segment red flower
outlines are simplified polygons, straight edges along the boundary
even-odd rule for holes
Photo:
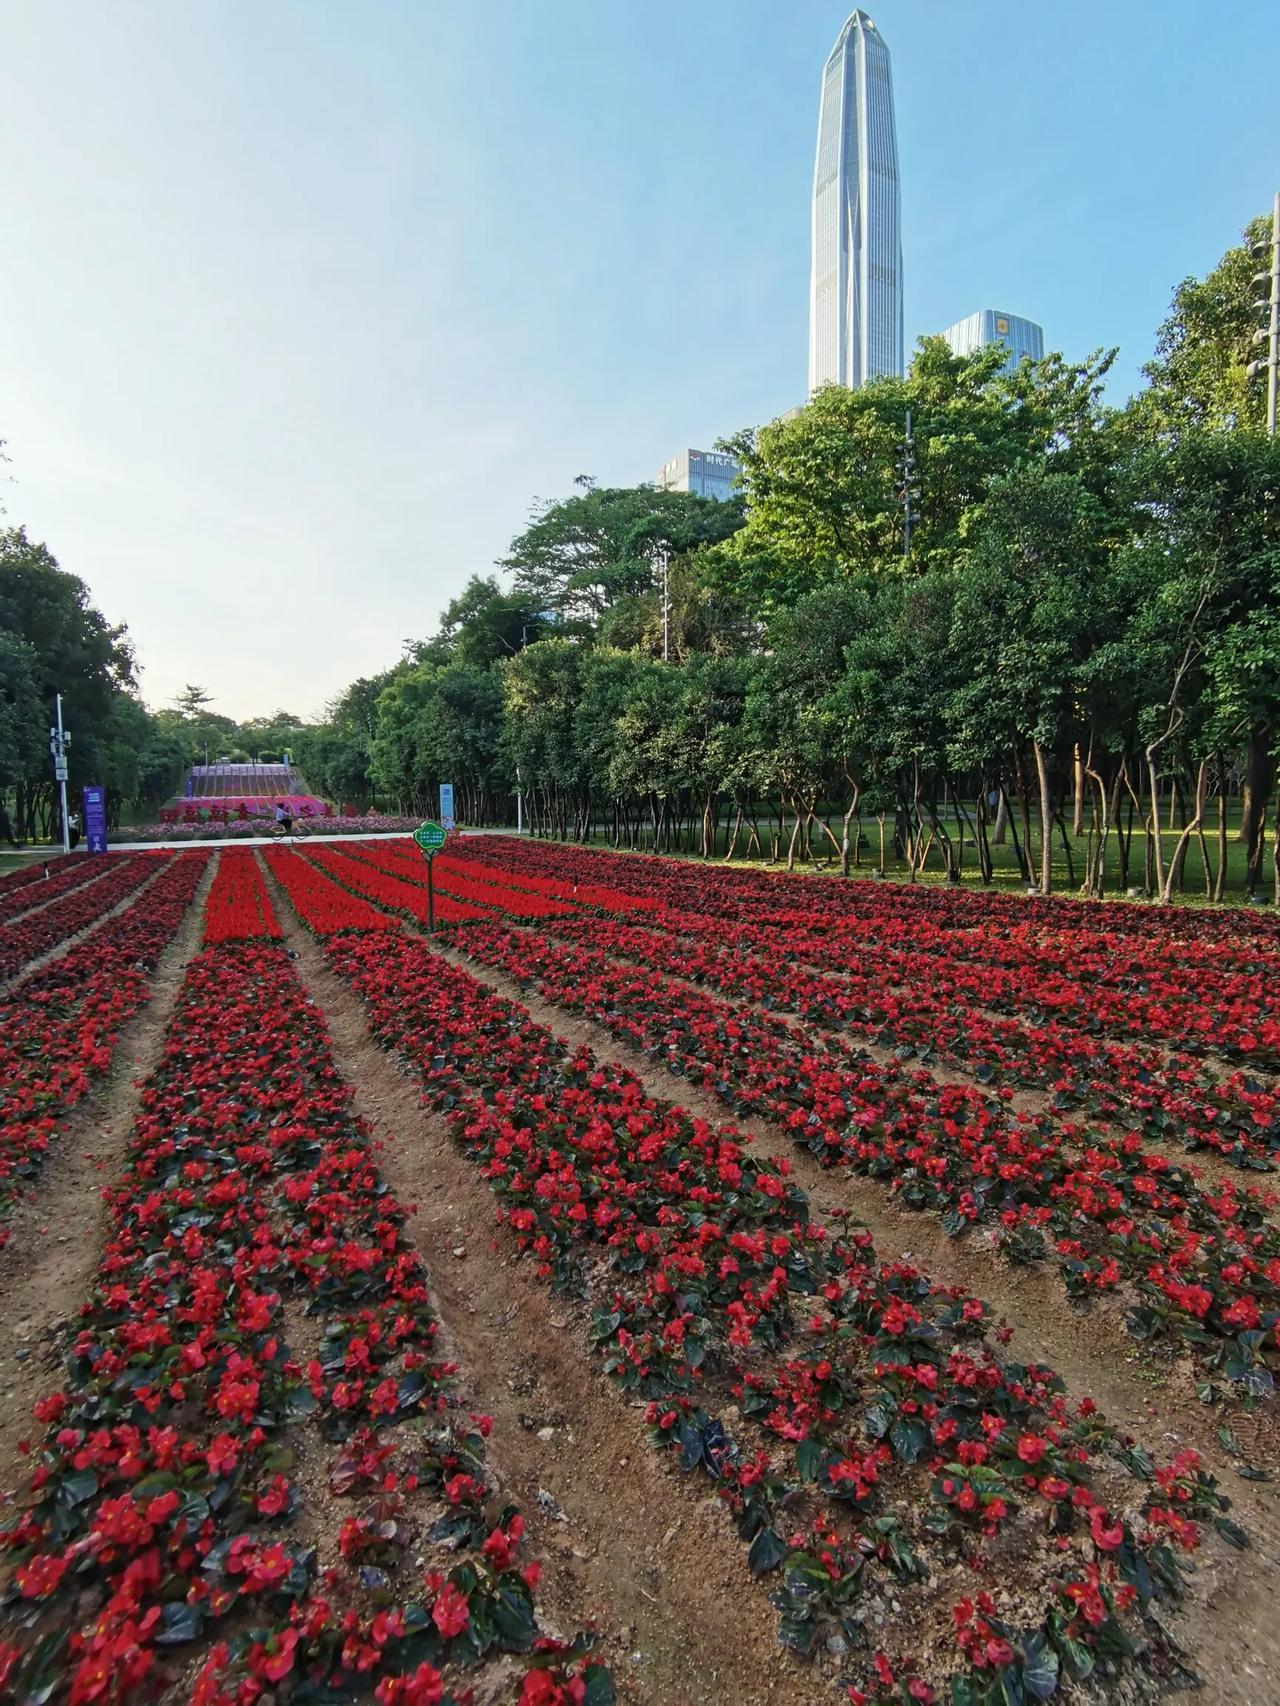
[[[432,1617],[441,1635],[448,1639],[460,1634],[469,1624],[469,1609],[467,1600],[452,1583],[446,1583],[437,1598],[432,1610]]]

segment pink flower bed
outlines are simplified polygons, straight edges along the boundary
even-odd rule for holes
[[[244,821],[253,818],[273,818],[277,804],[283,803],[291,807],[296,816],[334,817],[333,806],[317,797],[304,795],[256,796],[241,796],[193,797],[161,810],[159,816],[162,824],[199,823],[208,821],[227,822],[237,819]]]

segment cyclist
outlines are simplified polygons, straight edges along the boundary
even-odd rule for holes
[[[293,832],[293,809],[286,801],[280,800],[276,804],[274,817],[277,827],[284,836],[290,836]]]

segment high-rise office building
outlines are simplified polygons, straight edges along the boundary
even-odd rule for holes
[[[736,495],[736,481],[740,471],[739,461],[729,453],[684,449],[663,466],[655,483],[660,489],[693,493],[700,496],[724,500]]]
[[[813,192],[809,370],[809,393],[833,381],[852,388],[877,375],[901,375],[904,357],[900,183],[889,50],[870,17],[859,8],[845,23],[823,72]]]
[[[980,309],[948,328],[942,335],[957,355],[967,356],[992,343],[999,342],[1007,346],[1009,354],[1004,366],[1007,371],[1014,370],[1025,356],[1037,361],[1043,358],[1044,338],[1042,326],[1028,319],[992,309]]]

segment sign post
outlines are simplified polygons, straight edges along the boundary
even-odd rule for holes
[[[435,934],[434,913],[433,858],[446,841],[445,829],[438,823],[427,819],[413,834],[413,838],[426,859],[427,865],[428,909],[428,932]]]
[[[441,783],[439,791],[440,795],[440,821],[446,833],[450,832],[455,828],[454,787],[453,783]]]
[[[108,847],[105,796],[105,790],[101,785],[84,786],[82,793],[83,820],[88,853],[106,853]]]

